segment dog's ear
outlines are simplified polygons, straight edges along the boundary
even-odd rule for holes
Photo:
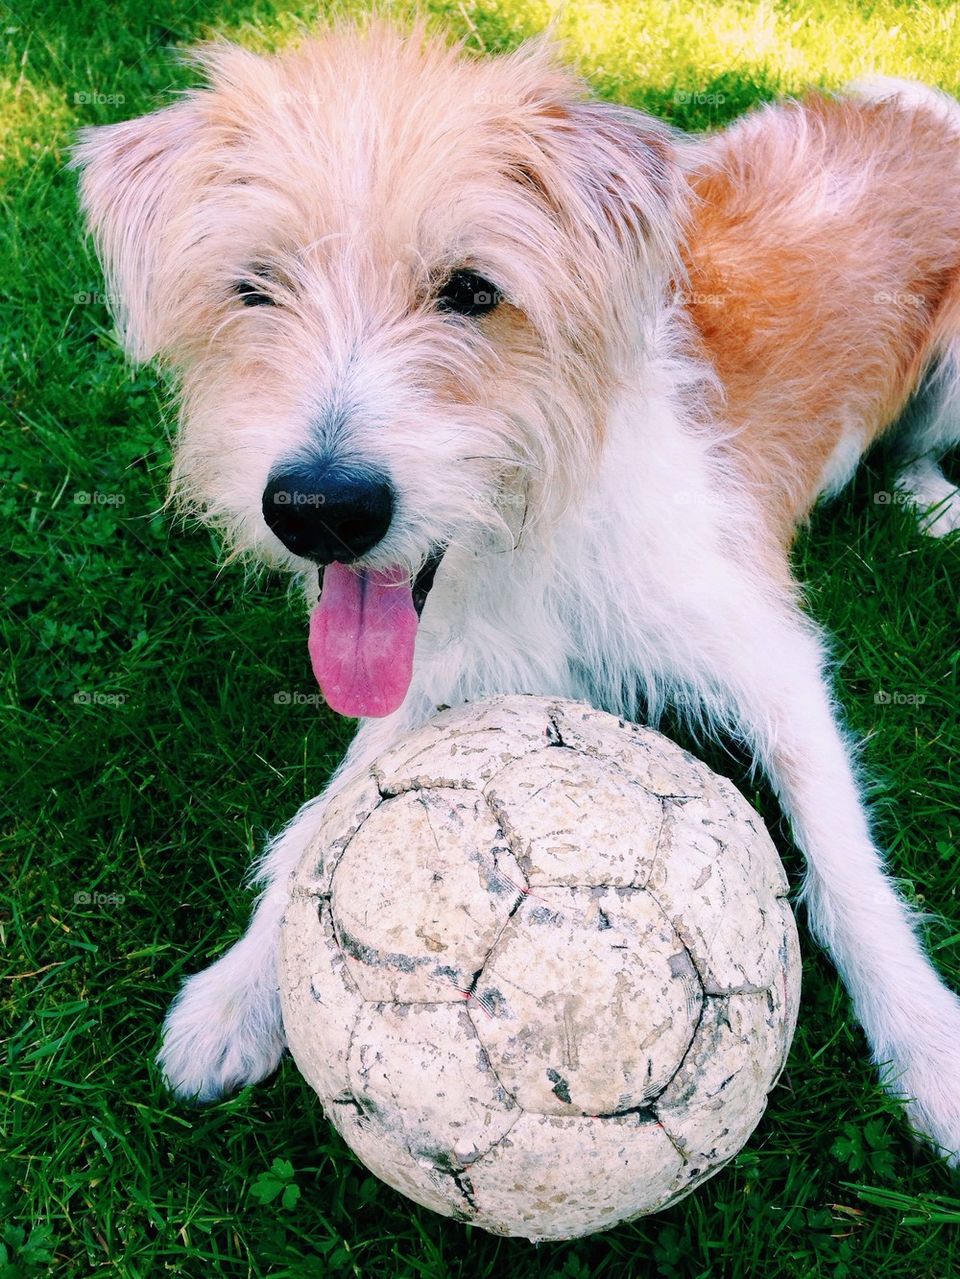
[[[585,82],[571,70],[558,43],[549,34],[530,40],[503,58],[501,96],[507,106],[502,123],[503,138],[515,140],[514,152],[517,178],[541,198],[574,255],[586,254],[585,270],[613,271],[619,280],[635,264],[638,285],[648,285],[676,270],[688,191],[683,160],[688,144],[666,124],[632,108],[592,98]]]
[[[83,130],[73,151],[72,166],[81,170],[80,199],[87,226],[94,238],[105,273],[109,303],[130,356],[144,361],[162,352],[170,339],[178,292],[177,272],[182,268],[181,252],[190,234],[187,218],[192,196],[203,182],[204,125],[198,100],[194,97],[135,120]]]
[[[634,257],[647,273],[660,278],[676,268],[687,186],[680,163],[678,138],[666,125],[632,108],[595,100],[572,100],[545,107],[539,114],[538,142],[542,158],[535,180],[572,237],[604,253],[614,252],[625,262]]]
[[[595,211],[595,221],[602,219],[605,231],[621,243],[641,237],[650,249],[666,257],[675,253],[677,224],[686,188],[677,159],[677,139],[664,123],[631,108],[600,101],[586,101],[567,107],[566,116],[571,156],[579,157],[578,170],[584,197]]]

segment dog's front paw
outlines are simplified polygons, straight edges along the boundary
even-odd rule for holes
[[[278,993],[273,986],[251,980],[251,969],[233,949],[209,968],[187,980],[171,1007],[164,1022],[162,1047],[157,1059],[168,1087],[178,1097],[200,1103],[213,1102],[242,1087],[262,1080],[277,1067],[284,1047],[284,1042]]]
[[[911,1125],[917,1134],[936,1148],[950,1166],[960,1168],[960,1045],[958,1043],[951,1060],[911,1067],[899,1081],[897,1087],[906,1097],[906,1113]]]
[[[907,498],[916,511],[920,530],[928,536],[940,538],[960,529],[960,491],[943,473],[939,466],[928,457],[920,459],[903,469],[898,478],[897,487]]]
[[[960,998],[944,986],[937,983],[927,990],[915,992],[913,1037],[908,1045],[887,1055],[892,1071],[888,1084],[891,1091],[903,1097],[907,1116],[916,1134],[934,1146],[952,1167],[960,1167]]]

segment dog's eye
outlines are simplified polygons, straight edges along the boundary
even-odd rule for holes
[[[276,272],[273,267],[265,263],[251,263],[243,277],[236,280],[233,285],[233,293],[247,306],[278,306],[276,296],[270,286],[278,283]]]
[[[233,291],[242,301],[247,306],[257,306],[261,305],[272,306],[276,305],[275,299],[263,288],[263,277],[251,279],[243,279],[236,282],[233,286]]]
[[[474,272],[466,270],[458,270],[453,272],[441,286],[437,294],[437,304],[440,309],[469,317],[481,316],[491,311],[503,300],[498,288],[488,280]]]

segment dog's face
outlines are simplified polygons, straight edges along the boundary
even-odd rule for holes
[[[417,615],[446,549],[512,542],[523,520],[554,518],[598,452],[610,393],[627,359],[634,356],[676,247],[675,173],[666,132],[633,112],[584,101],[579,85],[539,44],[498,59],[471,60],[437,40],[376,27],[336,31],[281,57],[263,58],[223,44],[201,51],[210,86],[144,119],[90,131],[78,149],[84,207],[99,246],[129,350],[139,358],[160,357],[175,373],[182,407],[173,483],[178,496],[224,529],[230,544],[297,569],[324,566],[324,589],[311,626],[314,667],[332,705],[350,714],[384,714],[396,707],[407,687]]]

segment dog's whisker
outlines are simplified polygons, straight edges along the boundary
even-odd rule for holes
[[[504,455],[484,454],[474,454],[472,455],[461,455],[455,461],[484,461],[499,462],[520,470],[543,470],[543,468],[533,461]]]

